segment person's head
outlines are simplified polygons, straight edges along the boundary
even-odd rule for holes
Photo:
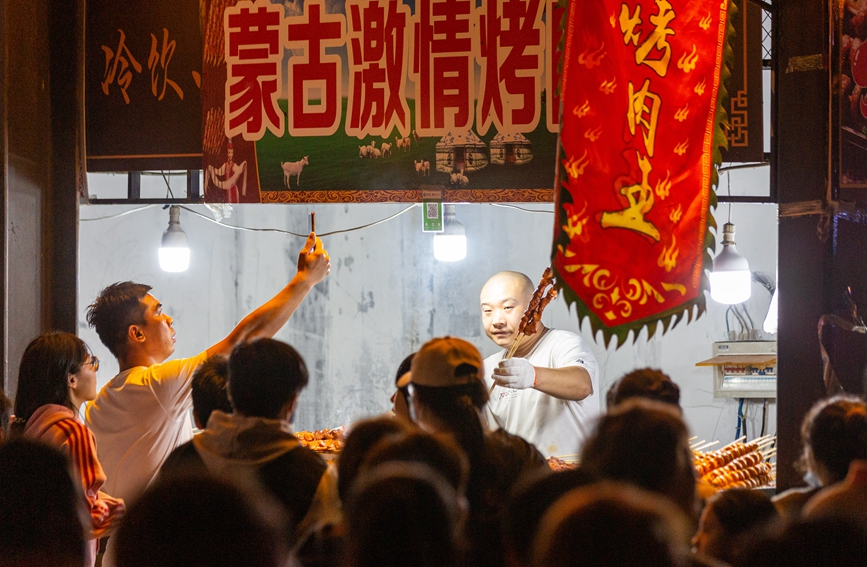
[[[531,279],[520,272],[504,271],[493,276],[486,282],[481,291],[480,298],[483,325],[485,332],[490,339],[500,347],[509,348],[517,335],[522,317],[534,294],[535,287]]]
[[[232,352],[228,364],[229,375],[228,384],[228,391],[234,410],[244,416],[274,419],[286,419],[291,416],[298,395],[308,383],[309,376],[307,368],[300,354],[291,346],[278,340],[265,338],[238,345]]]
[[[154,296],[148,293],[151,287],[146,285],[128,281],[114,283],[102,290],[97,298],[87,309],[87,320],[90,326],[94,328],[104,345],[119,359],[126,357],[133,352],[142,352],[160,361],[167,359],[174,351],[175,334],[172,328],[172,318],[163,312],[163,306]]]
[[[482,380],[483,360],[478,350],[469,342],[453,337],[434,338],[424,344],[413,359],[411,367],[411,409],[417,424],[425,431],[453,434],[472,460],[482,452],[483,434],[479,413],[487,402],[487,391]]]
[[[362,463],[360,475],[382,464],[392,462],[411,462],[423,464],[440,474],[460,496],[465,493],[468,480],[469,468],[467,458],[451,437],[447,436],[427,434],[421,431],[415,431],[403,435],[393,436],[382,440],[373,447]]]
[[[609,566],[674,567],[683,565],[687,555],[688,521],[676,507],[664,498],[636,487],[614,483],[602,483],[574,490],[557,501],[544,516],[535,541],[532,565],[536,567],[570,567],[577,564],[589,567],[602,567]]]
[[[78,483],[73,480],[68,460],[59,450],[44,444],[21,438],[0,444],[0,551],[0,565],[19,567],[43,566],[50,567],[82,567],[85,557],[85,526],[90,529],[90,518],[83,506],[84,498]]]
[[[642,368],[633,371],[623,376],[612,385],[607,394],[607,405],[609,409],[626,400],[637,397],[650,399],[670,404],[679,408],[680,390],[670,377],[661,371],[650,368]]]
[[[733,567],[812,567],[816,566],[829,567],[863,567],[867,562],[867,532],[863,526],[843,519],[826,517],[820,518],[799,519],[790,524],[781,526],[777,531],[755,541],[735,563]]]
[[[808,470],[815,474],[823,486],[843,480],[846,476],[852,461],[867,459],[867,404],[860,398],[854,396],[840,395],[817,402],[806,415],[802,424],[801,432],[804,449],[804,457]]]
[[[454,490],[443,478],[426,466],[415,463],[387,463],[374,468],[359,478],[345,506],[346,535],[345,544],[345,566],[350,567],[452,567],[458,564],[462,515]]]
[[[96,381],[96,371],[100,362],[90,354],[86,345],[81,339],[71,333],[53,332],[41,335],[32,340],[25,349],[19,366],[18,385],[15,404],[16,428],[28,420],[39,407],[48,404],[61,405],[77,411],[83,402],[92,400],[97,396]]]
[[[363,462],[373,447],[384,439],[395,436],[399,436],[412,430],[410,424],[404,421],[381,417],[358,422],[352,426],[345,440],[343,449],[340,454],[337,462],[338,490],[341,500],[345,502],[349,495],[352,486],[359,473]]]
[[[222,355],[215,355],[206,360],[195,372],[192,379],[192,391],[193,415],[198,429],[204,429],[213,410],[219,410],[225,413],[232,413],[232,407],[228,394],[227,384],[228,378],[228,358]]]
[[[567,493],[578,488],[592,483],[592,477],[581,468],[560,472],[542,470],[526,476],[517,483],[512,490],[504,511],[503,520],[503,539],[508,567],[529,567],[532,560],[533,543],[543,516],[554,503]]]
[[[411,420],[409,409],[409,395],[408,390],[411,379],[410,374],[411,362],[416,353],[410,353],[401,363],[395,376],[395,391],[391,398],[392,404],[392,410],[396,417],[407,420]]]
[[[269,509],[248,492],[225,480],[203,475],[166,478],[152,485],[129,509],[117,533],[113,537],[118,567],[225,567],[243,565],[274,567],[283,566],[287,556],[278,521],[266,514]]]
[[[761,536],[762,531],[770,527],[780,517],[770,498],[764,493],[748,489],[731,489],[718,493],[709,499],[701,515],[698,530],[692,541],[697,553],[731,564],[745,547],[748,539]]]
[[[635,399],[624,402],[600,418],[596,430],[585,443],[580,460],[582,468],[599,478],[627,482],[668,497],[690,515],[695,515],[695,489],[696,475],[688,442],[687,429],[677,409],[667,404],[644,399]]]

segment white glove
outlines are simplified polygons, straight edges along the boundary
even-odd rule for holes
[[[502,360],[494,371],[492,379],[500,386],[516,389],[524,389],[531,388],[535,385],[536,377],[536,372],[533,365],[523,358],[512,358],[510,359]]]

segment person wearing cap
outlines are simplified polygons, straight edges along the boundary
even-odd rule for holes
[[[408,421],[412,421],[409,412],[409,408],[408,387],[411,381],[410,374],[411,362],[416,353],[410,353],[401,363],[395,376],[395,391],[389,400],[392,402],[392,413],[394,417]]]
[[[410,412],[417,425],[424,431],[451,435],[466,453],[471,468],[466,496],[470,506],[470,516],[467,527],[471,550],[471,564],[475,567],[501,567],[505,561],[501,540],[501,510],[512,487],[524,475],[549,468],[541,452],[524,439],[500,429],[493,431],[486,428],[482,414],[488,397],[482,374],[484,365],[481,355],[474,345],[461,339],[443,336],[427,342],[416,354],[411,363],[410,378]]]
[[[539,322],[537,332],[524,338],[511,358],[504,357],[518,335],[521,319],[532,298],[535,287],[527,276],[518,272],[504,271],[492,276],[483,287],[480,296],[483,326],[488,337],[503,349],[484,360],[484,381],[491,393],[485,414],[490,427],[500,427],[535,444],[546,457],[555,456],[573,458],[578,454],[600,411],[597,361],[589,347],[579,335],[567,331],[547,328]]]

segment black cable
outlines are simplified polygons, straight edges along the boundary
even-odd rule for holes
[[[761,436],[763,437],[766,434],[767,424],[768,399],[764,397],[763,401],[762,422]]]
[[[190,208],[182,205],[181,208],[208,221],[230,229],[254,232],[272,232],[291,235],[302,238],[307,238],[310,234],[301,234],[280,229],[270,228],[252,228],[230,225],[223,223]],[[322,237],[349,232],[366,228],[386,222],[405,213],[415,207],[420,206],[420,203],[415,203],[388,217],[363,225],[347,229],[336,230],[316,235]]]
[[[160,171],[160,173],[167,187],[167,199],[170,195],[173,200],[175,198],[168,179],[164,171]]]

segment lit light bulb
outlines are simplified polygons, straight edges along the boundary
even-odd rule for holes
[[[437,260],[442,261],[450,262],[462,260],[466,257],[467,246],[464,226],[456,220],[455,208],[454,204],[443,204],[444,213],[443,220],[443,232],[439,233],[434,236],[434,255]]]
[[[748,261],[737,251],[734,238],[735,232],[735,226],[731,223],[725,223],[723,230],[723,248],[713,261],[713,270],[709,275],[712,299],[720,303],[729,304],[741,303],[749,299],[751,292],[751,275]]]
[[[163,234],[161,244],[159,251],[159,261],[161,269],[167,272],[182,272],[187,270],[189,266],[190,256],[190,250],[188,246],[187,237],[180,225],[180,206],[171,206],[169,210],[170,212],[169,226]]]

